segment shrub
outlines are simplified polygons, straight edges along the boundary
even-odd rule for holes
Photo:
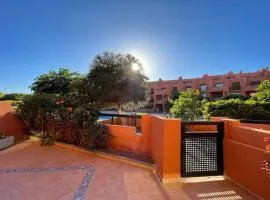
[[[7,94],[2,95],[4,94],[1,95],[0,93],[0,101],[12,100],[17,101],[21,100],[25,94],[19,93],[11,93]]]
[[[266,120],[270,118],[270,103],[265,102],[261,102],[250,99],[251,100],[244,101],[240,99],[231,99],[227,100],[218,100],[214,102],[207,102],[203,104],[203,108],[202,110],[204,118],[208,119],[212,116],[223,117],[227,117],[237,119],[245,119],[262,120]]]
[[[223,100],[236,99],[244,100],[248,100],[250,98],[239,94],[233,94],[231,95],[225,96],[221,99]]]
[[[27,95],[18,103],[17,112],[18,115],[27,122],[31,131],[35,133],[39,133],[42,138],[41,145],[52,145],[55,140],[82,146],[87,148],[94,149],[107,146],[108,134],[104,125],[97,124],[97,120],[99,116],[99,104],[94,102],[83,104],[72,105],[69,95],[64,96],[48,94],[42,94],[36,93],[32,95]]]
[[[202,115],[201,110],[200,94],[199,91],[188,90],[188,91],[182,91],[178,99],[174,101],[170,101],[174,104],[170,110],[170,112],[173,117],[180,118],[183,120],[195,120],[199,118]]]

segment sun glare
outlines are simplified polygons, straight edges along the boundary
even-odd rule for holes
[[[137,63],[133,63],[132,65],[132,69],[135,71],[136,71],[140,68],[139,67]]]
[[[142,65],[144,72],[148,72],[149,71],[148,68],[149,67],[148,64],[148,60],[146,54],[145,54],[141,52],[139,53],[138,51],[132,50],[134,51],[130,51],[132,55],[134,55],[139,61]],[[137,66],[134,65],[133,67],[132,65],[132,69],[136,71],[136,70],[140,69],[139,68],[138,64]]]

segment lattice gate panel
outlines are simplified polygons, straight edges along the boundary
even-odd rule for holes
[[[182,122],[181,127],[181,177],[201,176],[223,175],[223,144],[224,126],[224,122]],[[217,125],[216,131],[186,131],[187,127],[191,125],[199,125],[210,126]]]
[[[217,165],[217,151],[216,144],[217,146],[217,141],[216,137],[209,137],[205,136],[199,137],[195,137],[189,136],[191,137],[186,138],[185,144],[186,154],[186,173],[212,172],[218,170]]]

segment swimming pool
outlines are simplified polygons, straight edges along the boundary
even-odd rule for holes
[[[102,121],[111,119],[111,117],[109,116],[99,116],[99,117],[98,121]]]

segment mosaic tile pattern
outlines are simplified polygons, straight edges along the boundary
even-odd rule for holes
[[[0,169],[0,174],[5,174],[3,173],[9,174],[20,173],[29,174],[48,173],[52,173],[64,171],[79,170],[86,170],[86,173],[78,188],[75,192],[73,197],[72,200],[84,200],[86,192],[90,183],[91,183],[93,174],[94,174],[94,170],[92,166],[87,165],[85,166],[68,166],[58,167],[38,168],[14,168],[4,169]]]
[[[93,171],[90,169],[88,169],[86,174],[83,179],[78,189],[74,195],[73,200],[83,200],[85,197],[86,192],[88,188],[89,183],[91,183],[93,174]]]

